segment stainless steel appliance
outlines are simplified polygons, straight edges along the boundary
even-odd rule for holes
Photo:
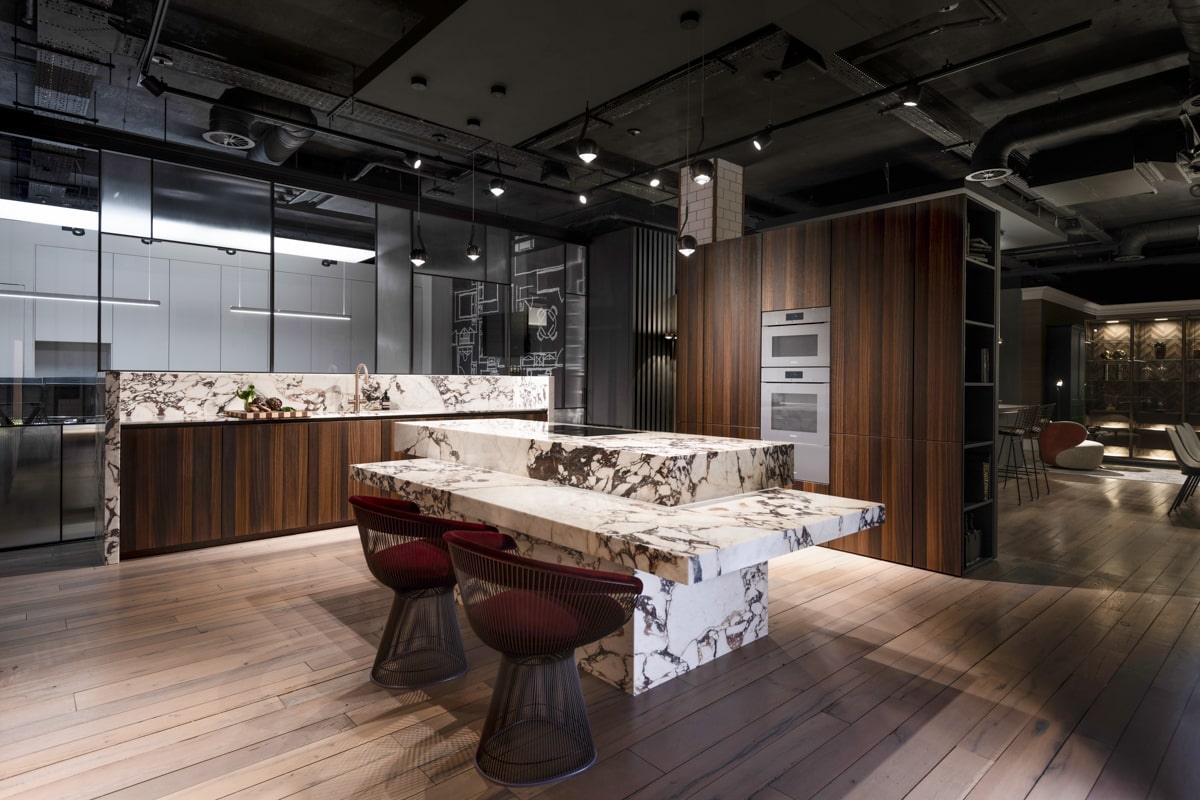
[[[802,368],[763,368],[762,373],[761,402],[761,436],[764,440],[792,442],[795,446],[794,479],[822,483],[829,483],[830,368],[826,367],[807,367]]]
[[[764,312],[762,316],[762,367],[828,367],[830,363],[830,307],[819,308]]]

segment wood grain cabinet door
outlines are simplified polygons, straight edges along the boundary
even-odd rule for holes
[[[122,429],[121,555],[219,540],[222,532],[222,428],[206,426],[127,428]]]
[[[913,441],[904,439],[833,434],[831,438],[831,462],[829,491],[832,495],[885,503],[885,524],[829,542],[831,548],[908,565],[913,564]]]
[[[224,535],[230,538],[304,528],[308,523],[308,423],[249,423],[225,426],[223,451],[225,500],[224,517]]]
[[[766,311],[821,307],[830,306],[830,222],[824,221],[791,226],[764,232],[762,236],[762,310]]]
[[[707,244],[704,265],[703,385],[704,423],[757,429],[760,424],[761,339],[760,236],[755,235]]]
[[[311,423],[309,427],[309,444],[310,462],[308,496],[308,524],[314,526],[345,522],[354,518],[347,501],[350,494],[368,494],[376,496],[381,493],[371,487],[349,479],[349,469],[351,464],[376,462],[387,459],[382,448],[382,430],[386,421],[376,419],[372,420],[342,420]]]
[[[922,257],[922,267],[917,273],[914,292],[915,318],[914,355],[914,439],[947,442],[962,442],[963,371],[964,259],[964,200],[960,197],[949,197],[917,205],[917,251]]]
[[[705,330],[705,265],[707,248],[700,248],[689,257],[678,256],[676,263],[676,369],[675,418],[676,430],[686,431],[705,422],[704,398]]]

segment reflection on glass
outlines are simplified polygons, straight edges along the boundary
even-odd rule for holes
[[[818,433],[818,395],[814,393],[788,392],[773,392],[771,396],[771,426],[773,430],[806,433]]]
[[[772,356],[778,358],[796,358],[817,356],[819,352],[819,337],[815,335],[776,335],[771,338]]]
[[[414,279],[413,294],[414,372],[421,374],[509,374],[520,361],[527,345],[529,327],[526,315],[512,313],[509,309],[510,290],[507,286],[479,281],[470,281],[418,274]]]

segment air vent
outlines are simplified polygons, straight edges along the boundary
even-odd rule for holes
[[[219,147],[237,150],[249,150],[255,147],[256,141],[251,135],[250,127],[254,117],[244,112],[215,105],[210,110],[209,130],[203,133],[202,137],[206,142]]]

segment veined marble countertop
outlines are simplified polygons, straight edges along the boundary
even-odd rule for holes
[[[483,414],[510,413],[514,414],[533,413],[546,413],[546,407],[532,407],[530,408],[509,408],[494,410],[472,410],[451,412],[443,411],[419,411],[410,409],[366,410],[355,413],[348,411],[335,412],[331,411],[310,412],[308,416],[251,420],[235,417],[228,417],[220,413],[204,413],[186,414],[181,416],[146,418],[122,421],[123,426],[140,427],[159,425],[178,425],[257,422],[293,422],[329,420],[389,418],[395,419],[418,418],[441,415],[469,416],[475,414]],[[518,423],[523,420],[511,420]]]
[[[394,450],[411,456],[465,464],[531,478],[664,505],[679,505],[774,487],[791,486],[793,471],[793,444],[786,443],[536,421],[504,419],[448,420],[397,422],[394,426]]]
[[[570,549],[680,583],[694,584],[759,564],[777,556],[879,525],[885,520],[882,504],[776,488],[684,505],[667,506],[447,461],[420,458],[352,466],[351,477],[417,502],[426,513],[488,522]]]

